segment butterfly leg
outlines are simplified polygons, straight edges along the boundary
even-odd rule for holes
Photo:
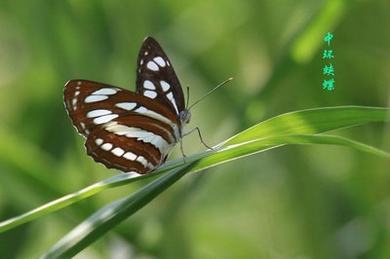
[[[183,146],[183,142],[181,138],[180,141],[180,147],[183,159],[184,164],[186,161],[186,156],[184,152]]]
[[[197,127],[195,127],[195,128],[184,134],[182,135],[184,136],[188,135],[195,131],[199,132],[198,133],[199,138],[202,144],[207,148],[211,150],[215,150],[213,149],[215,148],[211,147],[205,143],[202,137],[202,135],[200,129]]]

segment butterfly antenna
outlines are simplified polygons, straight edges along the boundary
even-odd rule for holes
[[[219,88],[223,86],[234,79],[235,78],[231,77],[224,81],[219,84],[196,101],[188,107],[188,111],[189,110],[198,103],[204,99],[215,91]]]

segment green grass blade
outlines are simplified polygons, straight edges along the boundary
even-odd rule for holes
[[[68,206],[76,202],[87,198],[108,188],[115,186],[115,184],[122,182],[122,183],[134,181],[135,179],[139,180],[143,177],[138,178],[134,178],[134,175],[130,174],[120,174],[96,183],[85,188],[79,191],[69,194],[58,199],[52,201],[34,209],[23,214],[5,221],[0,222],[0,233],[8,230],[17,226],[31,221],[35,219]]]
[[[254,139],[279,135],[296,134],[316,134],[331,130],[349,127],[370,122],[390,121],[390,117],[388,115],[390,108],[355,106],[340,106],[338,107],[326,107],[290,112],[272,118],[255,125],[230,138],[223,143],[224,146],[249,141]]]
[[[182,177],[194,163],[181,167],[183,168],[176,169],[148,184],[132,195],[114,202],[104,207],[95,213],[85,221],[78,226],[66,236],[41,258],[69,258],[75,255],[80,251],[93,242],[105,233],[147,204],[162,192]]]
[[[266,138],[255,140],[224,148],[216,152],[207,152],[188,157],[188,162],[198,161],[197,165],[192,168],[191,172],[195,172],[240,158],[246,156],[251,155],[269,149],[288,144],[327,144],[347,146],[361,151],[384,157],[389,157],[389,154],[379,149],[351,140],[336,136],[314,135],[286,135]],[[53,212],[70,205],[78,201],[85,199],[110,188],[127,184],[131,182],[136,181],[155,176],[164,172],[182,165],[182,160],[171,161],[154,173],[138,177],[130,174],[123,174],[117,175],[96,183],[76,192],[67,195],[39,207],[23,214],[0,223],[0,233]]]
[[[385,157],[390,159],[390,154],[386,152],[370,146],[338,136],[314,135],[288,135],[284,136],[277,136],[255,140],[225,148],[215,153],[211,153],[207,156],[174,170],[167,174],[155,180],[134,194],[128,197],[112,203],[98,211],[74,229],[57,243],[45,256],[45,258],[58,257],[66,257],[73,256],[92,243],[101,236],[140,209],[164,190],[188,172],[195,172],[246,156],[254,154],[286,144],[327,144],[347,146],[361,151]]]
[[[309,143],[343,145],[367,152],[374,153],[385,157],[387,153],[369,146],[338,137],[330,136],[308,136],[307,133],[318,133],[329,130],[370,122],[386,120],[386,111],[390,110],[385,108],[357,107],[344,107],[321,108],[288,113],[273,118],[258,124],[234,136],[219,146],[224,147],[217,152],[205,152],[188,157],[186,162],[200,161],[191,171],[197,171],[244,156],[250,155],[268,149],[287,144],[311,144]],[[152,174],[135,178],[127,174],[118,175],[96,183],[81,190],[65,196],[53,201],[21,215],[2,222],[0,222],[0,233],[17,226],[53,212],[94,195],[106,189],[127,184],[131,182],[158,175],[182,165],[182,159],[167,162],[167,163]],[[284,135],[277,138],[272,138],[279,135]],[[307,136],[298,136],[303,134]],[[293,135],[285,135],[291,133]]]
[[[196,166],[192,167],[192,171],[195,172],[206,169],[213,166],[247,156],[285,145],[290,144],[297,144],[301,145],[314,144],[337,145],[349,147],[357,150],[386,158],[390,158],[390,153],[374,147],[355,141],[343,137],[327,135],[299,135],[291,134],[293,135],[276,136],[254,140],[239,144],[230,146],[199,160]]]

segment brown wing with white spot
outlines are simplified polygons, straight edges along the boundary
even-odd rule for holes
[[[87,139],[85,144],[89,155],[109,168],[115,168],[125,171],[135,171],[139,173],[147,173],[163,163],[170,149],[180,136],[178,128],[178,118],[170,108],[143,96],[118,87],[86,80],[71,80],[65,85],[64,100],[67,111],[75,127]]]
[[[136,83],[137,87],[137,93],[158,101],[159,102],[170,107],[175,114],[178,114],[185,109],[185,104],[183,92],[179,81],[175,73],[171,63],[163,50],[156,40],[151,37],[147,37],[144,41],[139,52],[137,64],[137,79]]]
[[[95,130],[89,135],[85,144],[88,155],[92,156],[95,161],[103,164],[108,168],[115,168],[127,172],[134,171],[141,174],[147,173],[153,170],[163,163],[172,145],[153,132],[145,130],[141,128],[124,126],[114,123],[104,128],[100,128]],[[159,149],[164,149],[164,154],[163,152]]]
[[[151,102],[150,99],[119,87],[87,80],[71,80],[66,83],[64,93],[64,101],[66,109],[74,125],[80,134],[87,137],[90,132],[101,125],[121,116],[131,113],[142,114],[146,111],[147,115],[155,116],[158,119],[162,119],[171,123],[176,124],[178,120],[177,116],[169,108],[164,106],[157,102]]]

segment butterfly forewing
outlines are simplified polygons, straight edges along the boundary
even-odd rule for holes
[[[95,160],[104,164],[109,168],[115,168],[126,171],[135,171],[139,173],[147,173],[163,163],[169,151],[180,135],[177,115],[173,113],[169,106],[165,106],[158,102],[154,102],[149,98],[118,87],[86,80],[71,80],[65,86],[64,98],[66,108],[73,123],[79,132],[87,138],[86,145],[87,151]]]
[[[150,99],[124,89],[106,84],[85,80],[71,80],[65,85],[64,98],[66,108],[73,123],[81,134],[86,137],[88,133],[98,126],[126,114],[132,113],[146,116],[160,120],[173,126],[178,124],[178,119],[176,115],[172,113],[170,109],[156,102],[150,102]]]
[[[176,114],[178,114],[185,109],[185,105],[183,93],[180,83],[175,73],[171,63],[159,44],[152,37],[147,37],[144,41],[139,53],[137,64],[137,72],[136,89],[138,93],[150,98],[167,106]]]

